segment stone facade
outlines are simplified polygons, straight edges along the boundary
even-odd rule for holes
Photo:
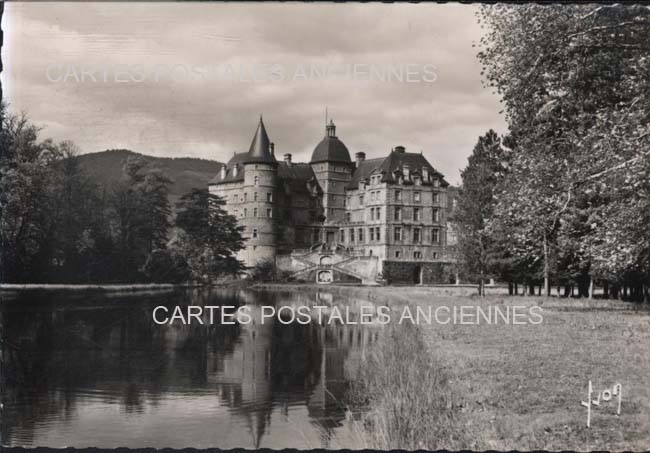
[[[277,258],[314,252],[343,255],[351,262],[350,257],[371,257],[377,264],[373,272],[387,281],[415,282],[414,273],[417,268],[423,273],[418,283],[449,283],[441,265],[447,262],[447,189],[449,185],[441,174],[434,169],[421,153],[409,153],[401,146],[395,147],[385,158],[365,159],[365,153],[357,152],[353,163],[346,145],[338,139],[333,121],[326,125],[326,135],[315,148],[309,163],[293,163],[291,154],[285,153],[282,161],[276,160],[274,144],[270,142],[261,118],[249,152],[235,154],[209,185],[210,192],[223,197],[226,202],[226,210],[237,218],[245,228],[246,248],[237,256],[249,267],[264,261],[277,261],[278,265],[297,261]],[[346,277],[337,270],[333,274],[338,282],[360,277],[351,270]],[[369,275],[358,280],[368,280]]]

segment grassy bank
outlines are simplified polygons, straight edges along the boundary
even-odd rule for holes
[[[360,379],[355,388],[355,394],[359,408],[363,414],[361,422],[365,446],[383,450],[402,449],[412,450],[421,449],[458,449],[471,443],[461,428],[464,424],[450,388],[446,371],[441,368],[434,357],[427,349],[420,331],[413,325],[389,326],[376,345],[366,357],[360,372]]]
[[[485,298],[446,295],[437,288],[409,287],[381,287],[377,288],[336,286],[321,289],[342,297],[356,297],[391,306],[406,304],[439,307],[481,306],[486,307],[541,306],[543,321],[538,325],[486,324],[421,324],[416,327],[406,324],[389,326],[362,367],[361,393],[369,411],[363,426],[368,438],[367,445],[379,448],[426,448],[524,450],[646,450],[650,444],[650,314],[647,305],[608,300],[491,296]],[[620,381],[623,389],[621,416],[616,416],[616,404],[602,402],[592,410],[591,428],[586,427],[587,410],[579,402],[586,401],[588,380],[594,385],[594,396]]]

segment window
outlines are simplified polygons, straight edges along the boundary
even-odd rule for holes
[[[395,258],[401,258],[401,251],[395,251],[395,255],[394,253]]]
[[[267,202],[273,202],[273,197],[271,192],[267,192]]]
[[[254,176],[254,184],[256,187],[259,183],[259,176]]]
[[[413,254],[414,259],[421,259],[422,257],[422,253],[419,251],[414,251]]]
[[[259,209],[255,208],[253,210],[253,217],[258,217],[258,210]]]
[[[395,209],[394,216],[394,220],[398,221],[402,220],[402,208],[400,207],[396,207]]]
[[[402,239],[402,228],[400,227],[395,227],[394,232],[394,240],[397,241],[401,241]]]
[[[258,236],[258,232],[257,228],[254,228],[253,231],[253,238],[257,238]]]
[[[247,217],[247,208],[244,208],[243,215],[243,217]]]
[[[351,214],[352,213],[348,212],[346,214],[346,220],[347,222],[351,222]]]
[[[413,213],[413,220],[415,221],[419,221],[420,219],[420,209],[418,208],[414,208]]]
[[[381,239],[380,227],[377,227],[376,230],[376,240],[378,241],[382,240]]]
[[[395,190],[395,201],[399,202],[402,201],[402,194],[400,190]]]
[[[433,228],[432,231],[431,242],[434,243],[439,243],[440,241],[440,230],[437,228]]]
[[[374,229],[375,228],[369,228],[369,241],[373,242],[375,238]]]
[[[359,228],[358,231],[358,241],[359,243],[363,243],[364,241],[364,236],[363,232],[364,232],[363,228]]]
[[[416,203],[420,203],[421,201],[421,193],[419,191],[415,191],[417,192],[414,192],[414,202]]]
[[[433,208],[432,213],[432,221],[435,222],[439,222],[440,218],[440,213],[438,208]]]
[[[254,192],[254,201],[258,201],[258,193],[256,192]]]
[[[247,201],[248,197],[247,193],[245,191],[244,195],[244,199],[245,203]]]
[[[377,207],[376,210],[376,220],[381,220],[381,207]]]
[[[440,187],[440,181],[438,179],[434,179],[433,182],[433,186],[436,187]]]
[[[435,259],[439,258],[438,257],[438,252],[433,252],[432,254],[432,258]]]
[[[272,214],[272,209],[267,209],[267,216],[268,218],[272,218],[273,217]]]
[[[359,195],[359,204],[362,206],[364,203],[364,195]]]
[[[353,228],[352,227],[349,231],[349,234],[350,242],[353,243],[355,242],[355,232]]]
[[[433,195],[433,203],[435,204],[439,203],[440,197],[438,192],[434,192]]]
[[[421,242],[421,229],[419,228],[414,228],[413,233],[413,241],[414,243],[418,243]]]
[[[345,243],[345,231],[344,229],[340,229],[339,234],[339,242],[343,243],[344,241]]]
[[[346,207],[347,205],[347,198],[344,198],[343,201],[343,207]]]

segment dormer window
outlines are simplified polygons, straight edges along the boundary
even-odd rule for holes
[[[404,164],[403,167],[403,174],[404,180],[408,181],[410,178],[410,169],[408,165]]]
[[[440,180],[438,179],[434,179],[433,182],[433,186],[436,187],[440,187]]]

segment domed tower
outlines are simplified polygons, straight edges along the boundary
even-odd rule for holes
[[[326,225],[335,222],[343,221],[345,217],[345,187],[351,180],[353,165],[346,145],[336,137],[336,127],[332,119],[326,126],[326,135],[314,149],[310,162],[315,175],[323,191],[323,206],[326,219]]]
[[[276,238],[274,221],[277,214],[274,209],[275,193],[277,185],[277,170],[278,164],[274,156],[273,149],[261,116],[260,120],[249,150],[243,162],[244,174],[242,190],[244,199],[242,223],[245,227],[246,249],[240,253],[240,257],[249,266],[253,266],[265,260],[275,260],[276,252]]]

